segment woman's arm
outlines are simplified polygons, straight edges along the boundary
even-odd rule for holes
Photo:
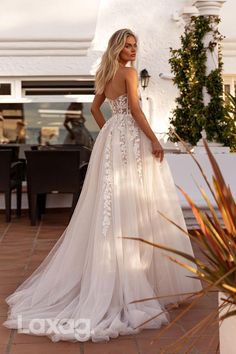
[[[105,97],[104,93],[102,94],[96,94],[92,103],[91,110],[91,112],[95,120],[100,128],[102,128],[102,127],[105,123],[106,122],[104,117],[100,109],[100,107],[104,101],[106,97]]]
[[[128,98],[131,114],[147,137],[150,139],[152,146],[152,152],[156,157],[160,157],[160,161],[162,161],[164,156],[164,151],[156,136],[152,130],[145,116],[140,107],[137,89],[138,83],[138,78],[137,73],[135,69],[131,67],[126,68],[125,78],[127,90]]]
[[[69,124],[71,121],[69,117],[68,119],[67,115],[64,122],[64,126],[68,131],[72,139],[74,139],[74,133],[72,129]]]

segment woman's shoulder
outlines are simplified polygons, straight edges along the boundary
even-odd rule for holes
[[[126,73],[128,75],[134,75],[135,74],[136,75],[137,74],[137,70],[133,67],[124,67],[124,73]]]
[[[133,67],[125,67],[124,70],[124,75],[125,79],[137,79],[137,70]]]

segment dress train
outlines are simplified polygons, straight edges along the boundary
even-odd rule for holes
[[[19,328],[24,333],[46,335],[53,341],[65,340],[72,341],[100,341],[126,334],[136,333],[142,328],[157,328],[168,323],[168,314],[163,311],[166,304],[181,300],[183,297],[175,294],[201,290],[200,282],[189,277],[188,271],[168,259],[168,253],[138,241],[125,239],[123,237],[139,237],[193,254],[190,240],[159,214],[158,210],[165,214],[183,228],[186,229],[185,223],[169,167],[165,157],[162,163],[152,155],[150,141],[139,127],[130,113],[127,95],[123,95],[109,101],[112,109],[112,116],[102,128],[95,142],[81,194],[69,224],[48,255],[40,265],[6,300],[9,305],[8,319],[3,323],[7,328]],[[171,297],[140,302],[130,303],[136,300],[172,294]],[[142,324],[155,316],[153,320]]]

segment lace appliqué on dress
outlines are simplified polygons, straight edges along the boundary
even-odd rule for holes
[[[112,132],[110,132],[107,139],[107,143],[104,151],[105,155],[104,170],[105,170],[104,174],[103,189],[104,202],[103,215],[102,232],[103,236],[106,236],[111,222],[111,211],[112,207],[111,203],[112,189],[112,151],[111,146],[112,136]]]
[[[127,165],[127,155],[126,140],[126,136],[125,132],[126,130],[126,124],[125,119],[123,116],[119,121],[118,127],[120,136],[120,149],[121,153],[122,161],[124,165]]]
[[[120,96],[115,99],[108,99],[112,110],[113,115],[114,114],[130,114],[130,110],[128,104],[128,99],[127,94],[125,94]]]
[[[127,168],[128,159],[127,152],[127,144],[132,142],[133,150],[135,157],[137,170],[140,181],[142,182],[142,166],[140,146],[141,142],[140,135],[140,129],[131,114],[128,104],[128,98],[126,94],[118,97],[114,100],[108,99],[112,110],[113,116],[111,119],[106,122],[102,129],[107,129],[109,124],[114,124],[113,129],[119,129],[119,141],[121,156],[124,168]],[[112,204],[112,185],[113,181],[112,168],[112,132],[110,131],[107,139],[106,146],[104,151],[105,155],[104,170],[105,168],[103,185],[104,207],[103,215],[102,232],[103,236],[106,236],[109,228],[111,224]],[[115,123],[111,123],[115,120]],[[127,138],[129,141],[128,143]]]
[[[131,140],[133,141],[133,146],[136,160],[137,166],[137,171],[140,179],[142,182],[142,169],[141,152],[140,145],[141,147],[140,130],[136,122],[133,118],[127,120],[128,128],[130,132],[131,136]]]
[[[135,121],[132,117],[133,116],[126,116],[119,118],[119,122],[117,125],[118,130],[119,128],[120,144],[120,148],[123,165],[126,166],[128,161],[127,152],[127,143],[129,143],[125,140],[130,139],[133,143],[133,149],[137,165],[137,169],[140,180],[142,180],[142,166],[141,155],[140,146],[141,142],[140,137],[140,129]],[[127,138],[127,132],[129,132],[129,137]]]
[[[134,151],[136,159],[139,178],[142,179],[142,165],[141,161],[140,142],[140,130],[137,124],[133,118],[131,114],[130,109],[128,103],[128,98],[127,94],[125,94],[120,96],[115,99],[108,99],[112,110],[113,115],[119,115],[118,120],[119,118],[118,128],[120,132],[120,146],[121,150],[122,160],[125,165],[127,164],[126,134],[127,124],[131,134],[131,138],[133,141]]]

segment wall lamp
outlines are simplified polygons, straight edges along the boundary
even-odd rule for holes
[[[150,77],[151,77],[146,69],[143,69],[140,73],[141,85],[144,90],[147,86],[148,87]]]

